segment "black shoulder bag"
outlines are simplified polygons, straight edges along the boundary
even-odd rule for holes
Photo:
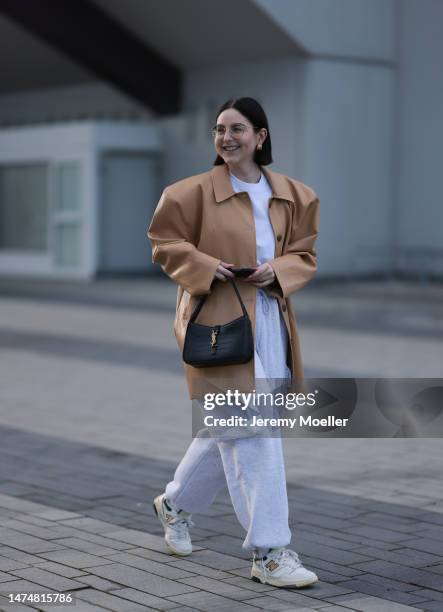
[[[191,316],[187,327],[183,352],[183,358],[184,362],[195,367],[206,367],[232,365],[246,363],[252,359],[254,352],[254,343],[251,322],[246,309],[234,280],[229,278],[236,293],[242,309],[243,315],[226,324],[206,326],[195,322],[206,300],[206,295],[201,296]]]

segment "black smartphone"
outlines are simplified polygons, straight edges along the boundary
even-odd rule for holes
[[[241,278],[245,278],[252,274],[254,272],[255,272],[256,268],[246,267],[242,267],[238,268],[230,268],[230,271],[234,273],[235,277]]]

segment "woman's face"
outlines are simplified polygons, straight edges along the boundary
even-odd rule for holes
[[[242,165],[243,163],[252,161],[258,144],[262,144],[266,138],[267,132],[264,127],[258,132],[254,131],[253,126],[247,118],[235,109],[226,109],[217,117],[216,134],[214,138],[214,144],[217,154],[221,156],[225,163],[235,165]]]

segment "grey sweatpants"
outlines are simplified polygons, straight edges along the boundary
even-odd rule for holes
[[[282,441],[280,437],[249,437],[230,440],[218,440],[210,435],[206,430],[202,430],[200,436],[193,439],[175,472],[173,480],[167,484],[165,491],[167,498],[180,508],[191,513],[205,512],[211,505],[220,489],[227,485],[236,516],[247,533],[242,546],[246,550],[266,551],[271,547],[287,546],[292,538],[288,523],[288,505]],[[290,372],[286,366],[287,332],[279,312],[277,301],[261,290],[257,291],[255,347],[255,379],[270,378],[286,378]]]

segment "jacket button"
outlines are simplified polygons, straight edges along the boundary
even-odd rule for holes
[[[286,310],[286,306],[284,303],[282,306],[282,311],[285,312]]]
[[[276,238],[277,238],[277,241],[281,241],[282,239],[282,237],[279,233]]]

